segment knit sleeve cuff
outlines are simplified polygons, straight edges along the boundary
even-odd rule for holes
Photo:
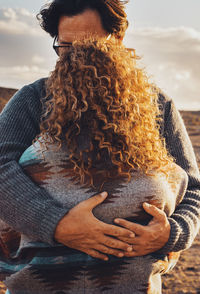
[[[49,207],[40,223],[40,229],[39,233],[40,239],[41,241],[49,244],[53,246],[60,244],[60,243],[55,240],[54,236],[56,228],[60,220],[68,213],[68,209],[63,207],[55,206],[51,206],[53,207]]]
[[[170,224],[170,235],[168,241],[158,252],[158,253],[167,254],[170,252],[175,252],[180,250],[176,250],[176,245],[179,239],[180,234],[180,230],[176,221],[172,218],[168,218],[168,220]]]

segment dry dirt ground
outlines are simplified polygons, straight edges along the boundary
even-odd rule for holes
[[[180,294],[184,293],[191,294],[193,293],[200,294],[200,233],[195,240],[191,248],[183,252],[175,268],[169,273],[163,276],[163,294]],[[181,113],[187,128],[190,138],[192,142],[198,163],[200,169],[200,112],[195,112],[185,111]]]
[[[163,294],[181,294],[185,293],[190,294],[200,294],[200,234],[199,234],[193,244],[191,248],[183,252],[175,268],[169,273],[163,276]],[[184,111],[185,112],[180,111],[186,125],[190,138],[192,142],[198,163],[200,169],[200,112]],[[6,92],[6,89],[0,88],[0,109],[4,103],[15,90],[10,90],[10,92]],[[0,282],[0,294],[5,294],[5,289],[4,285]],[[1,90],[4,90],[3,94]]]

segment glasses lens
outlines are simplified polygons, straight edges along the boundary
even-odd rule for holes
[[[58,46],[57,35],[54,39],[53,45],[53,49],[54,49],[57,55],[59,55],[59,47]]]
[[[54,45],[54,49],[57,55],[59,55],[59,47],[55,46]]]
[[[73,45],[72,44],[71,42],[66,42],[61,45],[58,43],[58,37],[55,37],[53,45],[53,47],[58,56],[63,50],[67,49],[65,48],[69,48]]]

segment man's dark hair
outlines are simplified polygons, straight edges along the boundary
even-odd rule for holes
[[[37,14],[37,18],[39,21],[42,28],[53,37],[58,36],[58,25],[60,17],[64,15],[67,16],[72,16],[77,15],[83,12],[87,9],[92,9],[97,11],[100,15],[103,27],[110,34],[116,35],[114,37],[120,38],[124,37],[125,32],[128,26],[127,16],[125,12],[125,4],[129,2],[129,0],[56,0],[42,7],[41,11]]]

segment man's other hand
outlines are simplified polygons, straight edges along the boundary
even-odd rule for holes
[[[146,227],[142,225],[122,219],[115,219],[114,221],[121,226],[131,231],[136,235],[132,238],[126,238],[122,237],[119,238],[120,240],[129,243],[127,244],[132,244],[132,252],[128,252],[124,254],[124,256],[131,257],[142,256],[147,254],[152,253],[162,248],[167,242],[169,238],[170,234],[170,224],[164,211],[160,210],[156,206],[148,204],[144,202],[143,207],[147,213],[152,215],[153,218]]]

